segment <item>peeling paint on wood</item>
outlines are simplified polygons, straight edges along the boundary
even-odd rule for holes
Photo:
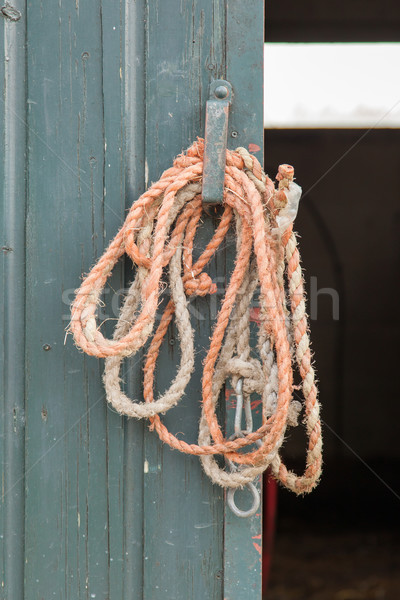
[[[1,7],[0,10],[1,15],[5,18],[11,21],[16,22],[20,20],[22,16],[21,12],[17,8],[6,2],[5,6]]]

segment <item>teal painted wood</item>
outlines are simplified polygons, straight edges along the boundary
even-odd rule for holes
[[[223,597],[223,492],[212,484],[203,473],[198,459],[172,451],[158,440],[156,434],[145,431],[144,456],[146,467],[144,486],[144,600],[175,599],[215,599]],[[146,72],[146,159],[148,167],[148,182],[158,179],[164,169],[170,166],[175,155],[190,145],[196,137],[204,133],[204,113],[211,77],[219,78],[225,73],[225,1],[168,1],[148,2]],[[196,442],[200,412],[201,384],[201,368],[213,321],[209,298],[195,299],[191,306],[196,335],[196,371],[180,405],[167,413],[163,420],[171,431],[180,432],[185,440]],[[174,377],[179,354],[175,328],[171,326],[168,341],[162,348],[157,373],[157,389],[160,393]],[[215,226],[210,219],[205,219],[196,243],[196,252],[204,246]],[[220,256],[210,271],[213,278],[224,273],[224,256]]]
[[[230,139],[229,148],[244,146],[256,155],[258,159],[263,165],[263,53],[264,31],[264,0],[227,0],[227,38],[227,77],[234,89],[234,99],[230,119],[231,132],[236,132],[237,136]],[[262,508],[252,517],[244,519],[233,515],[230,509],[225,505],[224,552],[224,600],[239,600],[251,598],[261,598],[262,582]],[[244,509],[249,507],[249,491],[236,492],[235,498],[239,507]],[[234,417],[234,406],[227,410],[227,427],[233,432],[232,421]],[[261,425],[261,413],[254,420],[254,427]],[[257,484],[261,494],[261,480],[259,476]]]
[[[148,24],[146,122],[146,156],[150,181],[158,178],[163,169],[169,166],[178,149],[187,147],[199,133],[204,132],[204,110],[210,78],[225,77],[233,84],[235,94],[229,129],[238,135],[230,139],[230,147],[252,144],[261,160],[263,142],[262,103],[263,5],[258,1],[256,9],[247,2],[243,7],[236,2],[190,3],[176,1],[170,3],[154,2],[149,4]],[[145,449],[144,558],[153,564],[144,568],[144,598],[229,598],[233,600],[261,596],[261,513],[252,519],[240,520],[227,513],[223,522],[221,492],[204,480],[197,461],[177,454],[162,446],[155,436],[145,433]],[[174,431],[183,432],[184,438],[195,442],[199,412],[200,382],[201,364],[215,314],[211,315],[209,299],[198,299],[192,304],[199,352],[196,374],[180,407],[165,416],[165,424]],[[160,392],[172,377],[171,360],[177,361],[176,345],[170,348],[166,345],[160,355],[158,385]],[[224,280],[226,268],[224,258],[219,256],[210,275]],[[213,230],[213,224],[205,218],[198,244],[202,248]],[[205,511],[201,504],[211,507],[211,512]],[[176,333],[172,327],[170,334],[173,340]],[[166,577],[171,571],[175,575]]]
[[[0,437],[0,473],[1,481],[3,481],[5,473],[4,446],[6,430],[4,426],[5,404],[5,369],[3,349],[5,337],[5,310],[4,293],[6,282],[6,259],[7,253],[5,241],[7,236],[4,217],[5,207],[4,183],[1,189],[0,216],[0,238],[1,242],[0,267],[0,292],[1,296],[0,309],[0,407],[1,412]],[[4,586],[5,564],[4,565],[5,554],[4,531],[4,493],[2,489],[1,499],[0,522],[0,557],[1,585]],[[0,142],[2,149],[4,145],[4,91],[1,95],[0,113],[1,115],[0,122]],[[0,81],[4,82],[4,74],[5,60],[4,43],[0,43]],[[5,178],[4,174],[5,168],[4,159],[5,153],[3,153],[0,162],[0,182],[4,182]],[[2,29],[5,24],[1,24]]]
[[[58,4],[44,0],[39,9],[36,3],[28,4],[29,192],[27,227],[27,304],[29,315],[27,327],[26,538],[25,599],[122,598],[123,567],[124,427],[121,418],[107,410],[101,380],[102,363],[77,351],[69,337],[64,345],[65,328],[68,324],[70,300],[83,272],[87,272],[124,218],[124,163],[122,147],[120,72],[123,35],[120,3],[103,9],[99,0]],[[123,286],[122,269],[117,269],[109,287],[117,290]]]
[[[101,15],[102,63],[102,81],[104,148],[103,167],[104,222],[103,243],[108,244],[110,233],[117,231],[124,214],[125,198],[124,114],[123,101],[124,33],[124,1],[100,3]],[[124,578],[123,574],[126,567],[126,555],[124,551],[124,527],[126,504],[124,500],[126,473],[124,465],[125,447],[125,422],[114,411],[106,410],[106,486],[107,504],[104,508],[107,512],[107,544],[108,594],[104,597],[113,598],[122,598]],[[121,296],[113,293],[124,287],[124,274],[121,265],[110,282],[108,288],[109,293],[105,300],[105,308],[111,320],[106,325],[111,337],[116,315],[116,301]],[[100,552],[105,553],[105,549],[100,547]],[[106,400],[102,399],[103,406]]]
[[[2,560],[7,572],[6,600],[90,599],[135,600],[218,598],[245,599],[252,584],[253,598],[259,589],[260,567],[256,565],[255,579],[249,579],[249,566],[254,557],[254,547],[249,547],[249,529],[258,536],[260,521],[237,525],[224,511],[223,493],[203,475],[198,460],[169,450],[139,422],[126,421],[107,408],[101,382],[102,362],[79,353],[65,333],[69,317],[69,304],[82,272],[87,272],[124,219],[124,205],[130,206],[149,182],[159,177],[175,155],[203,133],[205,104],[211,78],[229,77],[238,91],[238,103],[232,112],[231,131],[238,131],[238,138],[230,138],[230,147],[255,142],[253,134],[262,105],[258,92],[249,101],[242,90],[249,83],[244,70],[255,73],[247,38],[247,55],[236,28],[249,21],[237,2],[172,0],[103,3],[99,0],[65,3],[42,0],[39,8],[30,0],[21,20],[6,27],[21,25],[13,49],[19,61],[1,61],[12,75],[0,131],[6,152],[0,166],[7,228],[17,252],[4,252],[0,276],[6,298],[1,324],[6,351],[1,387],[6,404],[4,421],[5,487],[14,491],[3,495],[8,555]],[[164,418],[171,430],[184,432],[185,439],[196,441],[201,389],[201,365],[217,309],[215,297],[195,300],[191,305],[198,346],[196,374],[181,405]],[[24,391],[23,344],[15,345],[11,332],[24,336],[25,232],[24,135],[28,135],[28,196],[26,226],[26,310],[25,555],[23,544]],[[179,359],[173,326],[162,350],[157,378],[158,392],[165,388]],[[104,297],[103,317],[114,318],[113,291],[125,287],[133,275],[128,264],[117,268]],[[125,377],[130,394],[141,397],[141,356],[126,363]],[[231,259],[229,251],[218,256],[209,270],[214,280],[222,284]],[[25,15],[28,23],[27,123],[25,128],[24,63]],[[211,236],[216,223],[207,218],[196,242],[196,253]],[[232,550],[239,539],[242,545],[240,556]],[[235,576],[241,577],[242,588],[232,586]],[[249,22],[258,37],[258,22]],[[235,35],[235,43],[229,46],[229,35]],[[7,284],[12,270],[14,287]],[[235,83],[236,69],[243,72]]]
[[[128,209],[145,189],[145,34],[146,4],[145,0],[136,0],[136,2],[127,2],[125,8],[124,72],[124,97],[126,202]],[[131,418],[125,422],[124,519],[124,567],[123,600],[140,600],[143,596],[143,504],[144,498],[143,445],[144,423]],[[133,359],[126,361],[124,378],[127,383],[127,390],[131,398],[142,398],[142,378],[141,361],[143,354],[138,352],[138,356]],[[131,264],[127,260],[125,280],[127,286],[132,279]]]
[[[2,223],[0,287],[1,301],[1,362],[0,380],[2,436],[1,460],[2,468],[1,579],[0,596],[8,600],[22,598],[23,590],[24,550],[23,542],[24,522],[24,397],[25,386],[24,363],[25,314],[25,206],[26,194],[25,161],[26,127],[25,35],[26,31],[25,2],[21,0],[14,3],[15,12],[0,16],[0,44],[2,93],[0,105],[1,117],[0,131],[2,148],[0,175],[2,190],[0,208],[0,223]]]

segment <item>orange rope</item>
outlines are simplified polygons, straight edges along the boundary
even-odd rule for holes
[[[183,244],[182,279],[186,296],[203,296],[216,292],[216,286],[204,269],[223,242],[234,217],[241,221],[241,239],[233,271],[216,321],[203,369],[202,394],[203,410],[213,443],[206,445],[189,444],[170,433],[157,414],[150,417],[151,429],[155,429],[161,439],[172,447],[183,452],[202,456],[222,454],[230,460],[243,465],[259,465],[281,445],[284,438],[293,389],[292,349],[285,320],[287,313],[285,288],[278,278],[278,266],[293,238],[292,227],[288,228],[282,237],[273,233],[279,211],[286,201],[285,190],[293,179],[293,167],[282,165],[278,173],[279,187],[277,191],[253,156],[251,167],[239,152],[227,151],[223,214],[211,240],[197,261],[193,264],[193,244],[203,211],[202,200],[198,194],[185,203],[171,227],[170,216],[178,194],[190,184],[202,180],[204,140],[198,139],[187,151],[176,158],[172,167],[133,204],[122,227],[101,258],[84,280],[76,295],[72,308],[71,330],[77,344],[87,353],[98,357],[129,356],[143,346],[153,330],[159,299],[162,273],[179,246]],[[263,416],[262,425],[255,431],[237,439],[226,439],[218,422],[213,399],[213,384],[216,365],[239,290],[253,255],[256,259],[261,301],[266,316],[259,324],[274,344],[278,376],[277,409],[270,417]],[[138,267],[145,269],[140,308],[128,332],[119,339],[106,339],[96,324],[95,315],[100,296],[115,264],[125,252]],[[321,468],[320,420],[309,417],[318,409],[316,388],[313,378],[311,388],[307,389],[306,414],[312,422],[306,473],[290,485],[297,492],[309,491],[318,479]],[[151,340],[144,367],[144,398],[146,403],[154,403],[154,373],[161,345],[176,310],[172,298],[164,310],[162,317]],[[306,381],[311,369],[311,353],[308,346],[299,363],[300,376]],[[294,345],[301,344],[308,327],[305,316],[294,327]],[[291,298],[291,311],[293,315],[304,297],[301,280]],[[289,259],[287,275],[290,279],[300,266],[297,247]],[[154,221],[153,235],[137,244],[137,236],[142,227]],[[292,476],[280,461],[276,475],[286,484]],[[257,440],[262,440],[257,448],[243,453],[239,450],[253,445]]]

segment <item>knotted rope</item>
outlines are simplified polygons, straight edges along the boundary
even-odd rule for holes
[[[320,475],[322,446],[317,391],[312,363],[299,253],[291,222],[293,215],[292,197],[298,187],[293,181],[293,168],[285,164],[279,168],[277,189],[262,169],[258,161],[243,148],[227,152],[223,212],[212,238],[195,263],[192,254],[195,236],[203,213],[201,190],[204,143],[199,138],[132,206],[122,227],[101,258],[84,280],[76,295],[72,308],[71,330],[77,344],[88,354],[105,358],[104,382],[108,401],[119,413],[138,418],[147,418],[162,440],[177,450],[200,456],[204,469],[213,481],[224,487],[242,487],[269,466],[274,476],[295,493],[309,492],[315,485]],[[159,416],[180,402],[194,367],[194,336],[188,308],[188,297],[216,293],[216,286],[204,270],[224,240],[229,228],[234,226],[236,230],[236,260],[221,306],[204,363],[202,385],[202,410],[198,444],[189,444],[167,430]],[[229,378],[234,386],[241,378],[245,397],[258,393],[262,402],[262,425],[256,430],[226,439],[218,422],[216,410],[222,388]],[[137,266],[135,279],[128,290],[112,340],[104,338],[96,321],[96,312],[104,286],[116,263],[125,252]],[[302,405],[293,399],[293,363],[301,375],[304,401],[304,418],[308,439],[306,467],[302,476],[287,470],[279,454],[288,426],[295,426]],[[161,345],[174,315],[181,349],[180,364],[168,391],[154,399],[154,373]],[[136,353],[151,336],[144,367],[143,403],[129,399],[121,389],[120,370],[123,359]],[[250,336],[251,302],[258,287],[260,308],[257,349],[259,358],[251,357]],[[171,297],[153,334],[165,267],[168,267],[168,281]],[[218,465],[214,455],[222,455],[236,467],[231,473]]]

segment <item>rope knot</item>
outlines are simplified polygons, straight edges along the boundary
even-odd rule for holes
[[[204,296],[208,294],[213,294],[217,292],[217,287],[215,283],[213,283],[209,275],[203,272],[196,277],[192,277],[187,280],[184,284],[187,295],[190,296],[195,295],[200,296]]]
[[[253,393],[262,394],[265,384],[265,380],[260,362],[254,358],[249,358],[245,360],[237,356],[235,356],[228,361],[226,367],[227,375],[232,376],[233,387],[235,387],[237,379],[242,378],[243,380],[243,391],[247,396]]]

